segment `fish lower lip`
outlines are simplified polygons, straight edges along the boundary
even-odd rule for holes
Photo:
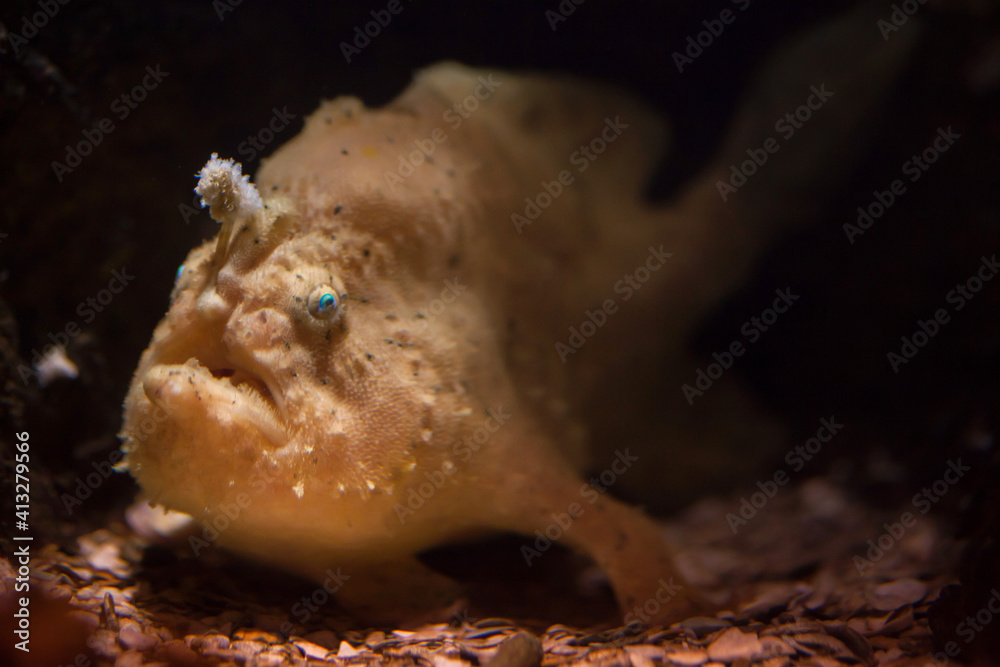
[[[171,409],[168,404],[184,393],[193,385],[203,387],[203,392],[208,391],[218,399],[214,405],[228,411],[232,417],[253,425],[276,446],[284,446],[288,441],[286,422],[280,404],[275,398],[267,384],[258,377],[241,369],[220,367],[213,370],[199,363],[197,359],[191,358],[184,364],[158,364],[149,369],[143,383],[143,389],[148,399],[170,413]]]

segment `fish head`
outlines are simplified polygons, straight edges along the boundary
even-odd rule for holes
[[[452,345],[445,318],[428,328],[421,310],[422,288],[393,257],[393,247],[373,231],[352,231],[351,216],[373,216],[360,201],[342,214],[299,215],[279,198],[239,211],[246,202],[224,201],[219,216],[225,219],[219,237],[192,250],[179,271],[169,308],[141,359],[124,406],[123,444],[126,465],[151,501],[195,516],[209,512],[241,492],[253,499],[252,515],[264,526],[287,523],[293,515],[306,524],[317,515],[302,511],[305,497],[330,516],[330,500],[392,501],[391,492],[417,472],[418,461],[442,458],[464,407],[460,383],[437,373],[449,364],[430,362],[429,355],[441,360]]]

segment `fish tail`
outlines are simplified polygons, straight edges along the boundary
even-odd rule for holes
[[[877,119],[922,30],[915,18],[886,40],[878,28],[879,8],[866,6],[823,24],[781,46],[764,63],[743,97],[720,150],[700,176],[681,191],[671,212],[696,221],[687,244],[700,254],[705,287],[720,296],[732,289],[746,274],[758,255],[778,234],[821,219],[868,145],[866,139],[878,126]]]

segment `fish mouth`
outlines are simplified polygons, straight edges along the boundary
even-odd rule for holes
[[[212,377],[223,383],[227,383],[239,391],[255,397],[269,405],[273,409],[284,417],[285,412],[280,393],[276,393],[269,382],[261,376],[240,368],[229,367],[215,368],[209,367],[208,370]]]
[[[202,360],[191,356],[185,363],[157,363],[151,366],[143,378],[143,390],[148,400],[170,414],[184,397],[195,393],[202,408],[212,411],[225,412],[229,419],[252,425],[277,447],[284,446],[289,441],[288,428],[289,420],[284,398],[273,376],[264,368],[252,363],[234,363],[230,360]]]

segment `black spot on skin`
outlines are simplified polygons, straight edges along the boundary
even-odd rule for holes
[[[347,149],[341,149],[341,154],[344,155],[348,155],[349,153]]]
[[[297,373],[293,370],[290,370],[290,373],[292,377],[297,377]]]
[[[249,230],[249,224],[245,224],[239,229],[238,233],[240,234],[244,233]]]
[[[363,254],[365,257],[369,257],[370,255],[370,249],[366,248],[363,249]]]
[[[287,350],[291,350],[291,346],[289,342],[285,341],[283,341],[283,343]]]
[[[370,361],[371,361],[375,358],[374,357],[371,353],[367,353],[366,351],[366,358]]]
[[[423,313],[419,312],[415,314],[414,317],[418,319],[424,319],[425,317],[425,315]]]
[[[383,339],[386,343],[391,345],[394,344],[394,341],[390,338]]]
[[[391,321],[396,321],[399,319],[393,314],[387,314],[385,317],[386,320]]]
[[[455,253],[448,258],[448,264],[449,268],[455,268],[459,264],[461,260],[461,256],[459,253]]]
[[[328,380],[327,378],[321,378],[321,384],[326,385],[327,385],[329,381]]]
[[[303,301],[302,297],[298,296],[296,296],[294,297],[295,301],[300,303]]]
[[[296,274],[296,276],[295,277],[300,280],[304,280],[303,276],[299,275],[301,274]]]
[[[253,244],[258,244],[260,243],[260,239],[258,238],[254,238],[253,242],[255,243]]]
[[[328,329],[325,334],[324,337],[327,342],[329,342],[330,341],[332,337],[333,331],[332,329]]]
[[[275,191],[278,189],[278,185],[276,184],[275,184],[271,186],[271,190],[274,191]]]
[[[353,113],[351,109],[345,109],[344,111],[345,117],[350,118],[352,117]]]
[[[343,207],[342,205],[336,205],[333,210],[334,215],[338,214],[342,211]],[[331,235],[332,238],[335,238],[335,235]]]

